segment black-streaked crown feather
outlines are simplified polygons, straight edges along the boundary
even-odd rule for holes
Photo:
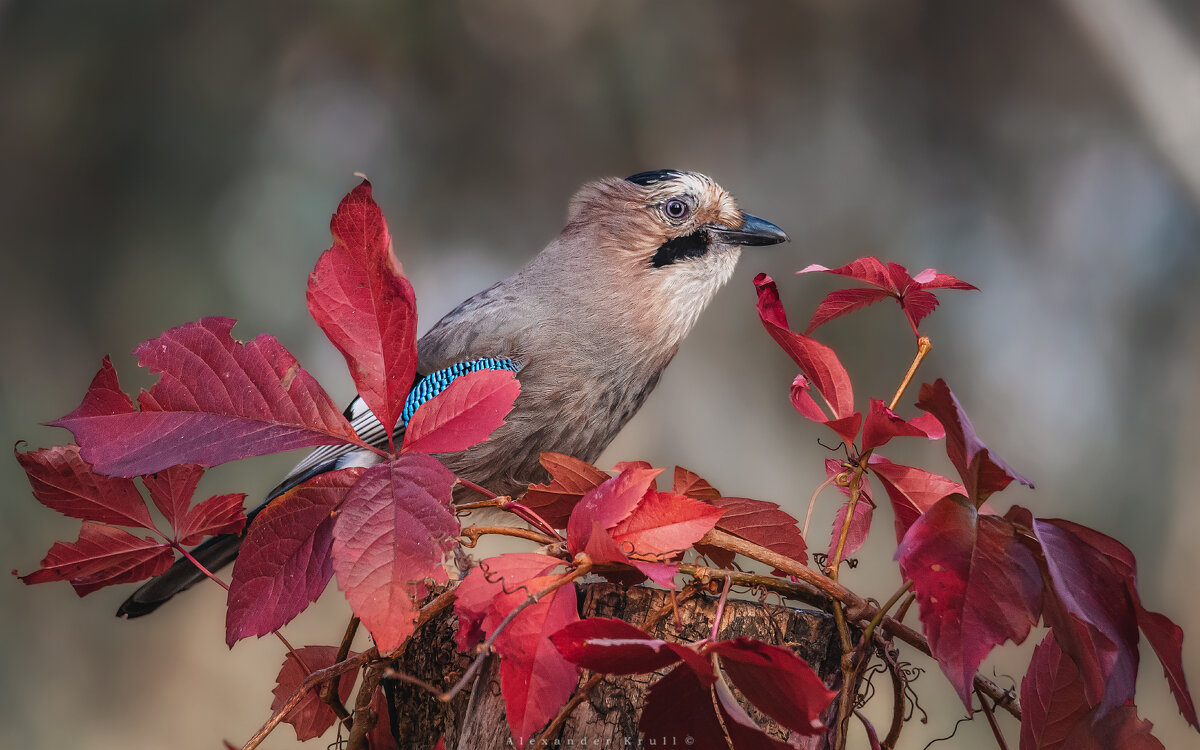
[[[683,175],[681,171],[670,169],[657,170],[641,172],[630,176],[625,180],[642,186],[649,186],[661,182],[675,180]]]

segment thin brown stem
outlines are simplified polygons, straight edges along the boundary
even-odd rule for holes
[[[456,477],[458,484],[486,497],[491,500],[495,500],[500,496],[483,487],[460,476]]]
[[[374,695],[384,671],[382,667],[377,666],[366,669],[357,695],[354,712],[347,745],[347,750],[367,750],[368,746],[367,734],[375,727],[379,717],[371,708]]]
[[[726,576],[715,612],[710,636],[711,640],[716,641],[728,596],[732,583],[732,579]]]
[[[915,583],[911,580],[907,580],[879,609],[869,623],[863,634],[863,642],[870,642],[875,630],[878,626],[886,614],[906,593]]]
[[[899,402],[924,358],[929,354],[932,349],[932,343],[928,336],[921,336],[918,340],[918,351],[915,357],[889,405],[889,409],[894,410]]]
[[[350,727],[352,719],[339,697],[339,686],[341,675],[337,675],[322,686],[319,694],[322,701],[328,705],[346,726]],[[335,663],[343,661],[348,657],[350,648],[359,626],[359,618],[352,615],[335,659]]]
[[[999,750],[1008,750],[1008,747],[996,720],[993,708],[989,706],[988,699],[977,686],[974,690],[980,699],[981,706],[998,746]]]
[[[476,545],[480,537],[491,534],[521,538],[544,545],[554,544],[556,540],[552,538],[533,530],[516,527],[494,526],[483,526],[473,525],[465,528],[460,532],[460,537],[467,537],[470,541],[464,545],[470,548]]]
[[[915,594],[910,593],[904,600],[899,607],[895,616],[895,620],[902,623],[916,597]]]
[[[802,530],[802,537],[807,539],[811,519],[815,504],[820,493],[827,487],[835,481],[837,474],[823,482],[815,489],[810,498]]]
[[[869,745],[872,750],[881,750],[878,737],[873,725],[861,711],[854,709],[853,713],[861,722],[867,735]]]

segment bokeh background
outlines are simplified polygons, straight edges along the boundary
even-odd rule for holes
[[[341,400],[353,392],[341,360],[305,313],[304,281],[328,239],[328,217],[359,171],[370,175],[419,298],[423,329],[462,299],[516,269],[561,229],[569,194],[591,178],[671,166],[708,172],[739,197],[744,207],[787,228],[791,245],[747,251],[737,274],[688,339],[653,397],[604,457],[691,466],[727,493],[777,501],[799,514],[822,475],[823,432],[791,411],[786,392],[795,369],[759,327],[750,280],[760,270],[773,274],[798,325],[835,280],[791,275],[813,261],[833,266],[868,253],[918,269],[933,266],[979,285],[981,293],[948,292],[924,328],[936,345],[922,378],[947,377],[988,444],[1039,485],[996,497],[1048,517],[1067,516],[1122,539],[1138,556],[1143,598],[1184,626],[1186,666],[1200,682],[1200,543],[1196,456],[1200,432],[1200,5],[1188,0],[817,0],[731,3],[633,0],[258,3],[0,1],[0,328],[0,416],[5,444],[54,445],[70,436],[39,424],[74,409],[103,355],[111,352],[127,388],[149,382],[126,352],[168,327],[216,313],[238,318],[241,338],[272,332]],[[240,745],[266,717],[281,651],[273,639],[223,647],[223,592],[204,586],[148,619],[125,623],[111,616],[128,590],[108,589],[79,602],[66,584],[28,588],[10,576],[0,582],[0,747],[217,748],[224,737]],[[883,304],[821,331],[851,369],[860,399],[890,396],[915,347],[898,309]],[[78,525],[34,503],[16,461],[0,461],[0,563],[28,573],[56,538],[74,538]],[[1149,650],[1144,652],[1139,707],[1169,748],[1194,747]],[[882,599],[898,585],[890,512],[885,506],[851,585]],[[931,672],[915,684],[931,720],[906,728],[903,747],[921,748],[964,714],[943,679]],[[200,492],[243,491],[259,497],[299,456],[251,460],[209,472]],[[286,631],[295,643],[335,643],[344,628],[345,606],[334,591]],[[950,469],[939,449],[908,443],[888,455]],[[940,747],[987,747],[988,729],[978,720]],[[811,545],[825,546],[835,497],[823,497]],[[1026,649],[1006,649],[993,669],[1009,684]],[[286,726],[268,746],[293,746]],[[886,724],[886,699],[870,708]]]

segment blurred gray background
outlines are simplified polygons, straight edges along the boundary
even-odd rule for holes
[[[776,501],[798,514],[823,475],[825,432],[793,413],[786,394],[795,368],[760,329],[750,279],[762,270],[776,277],[797,328],[835,280],[791,274],[812,261],[832,266],[869,253],[919,270],[931,266],[978,284],[982,293],[947,292],[924,328],[936,345],[920,379],[947,378],[990,447],[1039,484],[995,497],[1000,509],[1019,502],[1044,517],[1067,516],[1122,539],[1139,557],[1143,598],[1185,627],[1185,663],[1200,682],[1200,604],[1196,599],[1200,522],[1193,469],[1200,436],[1200,79],[1194,51],[1200,38],[1200,5],[1191,0],[676,2],[82,3],[0,1],[0,295],[5,354],[0,359],[0,414],[6,442],[45,446],[70,440],[67,433],[38,425],[74,409],[104,354],[111,353],[127,389],[148,383],[127,352],[168,327],[213,314],[237,317],[240,338],[272,332],[342,401],[353,392],[342,361],[305,313],[304,280],[328,241],[328,217],[359,171],[369,174],[418,297],[424,329],[459,301],[518,267],[561,229],[569,196],[585,180],[670,166],[707,172],[738,196],[744,208],[784,226],[792,244],[746,251],[738,274],[703,318],[652,398],[600,463],[634,458],[692,467],[726,493]],[[266,717],[281,648],[272,639],[223,647],[223,592],[206,585],[148,619],[125,623],[111,616],[129,587],[77,599],[66,584],[27,588],[10,576],[0,583],[0,747],[219,748],[222,737],[240,745]],[[880,305],[821,330],[854,375],[858,398],[890,397],[915,348],[896,306]],[[74,538],[78,524],[36,504],[15,461],[0,462],[2,568],[30,572],[56,538]],[[851,585],[882,600],[898,585],[890,511],[885,502]],[[1169,748],[1193,746],[1150,651],[1144,651],[1139,707]],[[245,461],[209,472],[200,492],[245,491],[258,498],[299,456]],[[948,733],[963,710],[937,673],[915,684],[932,719],[906,729],[905,748]],[[294,643],[335,643],[347,611],[333,592],[286,631]],[[951,470],[940,450],[910,442],[885,451],[891,458]],[[809,543],[824,550],[835,499],[824,495]],[[981,719],[938,748],[987,746]],[[1012,675],[1032,645],[1001,654],[995,672]],[[288,748],[295,740],[285,726],[268,745]],[[876,700],[870,714],[887,723],[887,700]]]

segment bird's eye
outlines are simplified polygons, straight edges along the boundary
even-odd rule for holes
[[[687,216],[690,207],[684,201],[677,199],[671,199],[666,202],[664,206],[664,210],[667,216],[673,220],[680,220]]]

